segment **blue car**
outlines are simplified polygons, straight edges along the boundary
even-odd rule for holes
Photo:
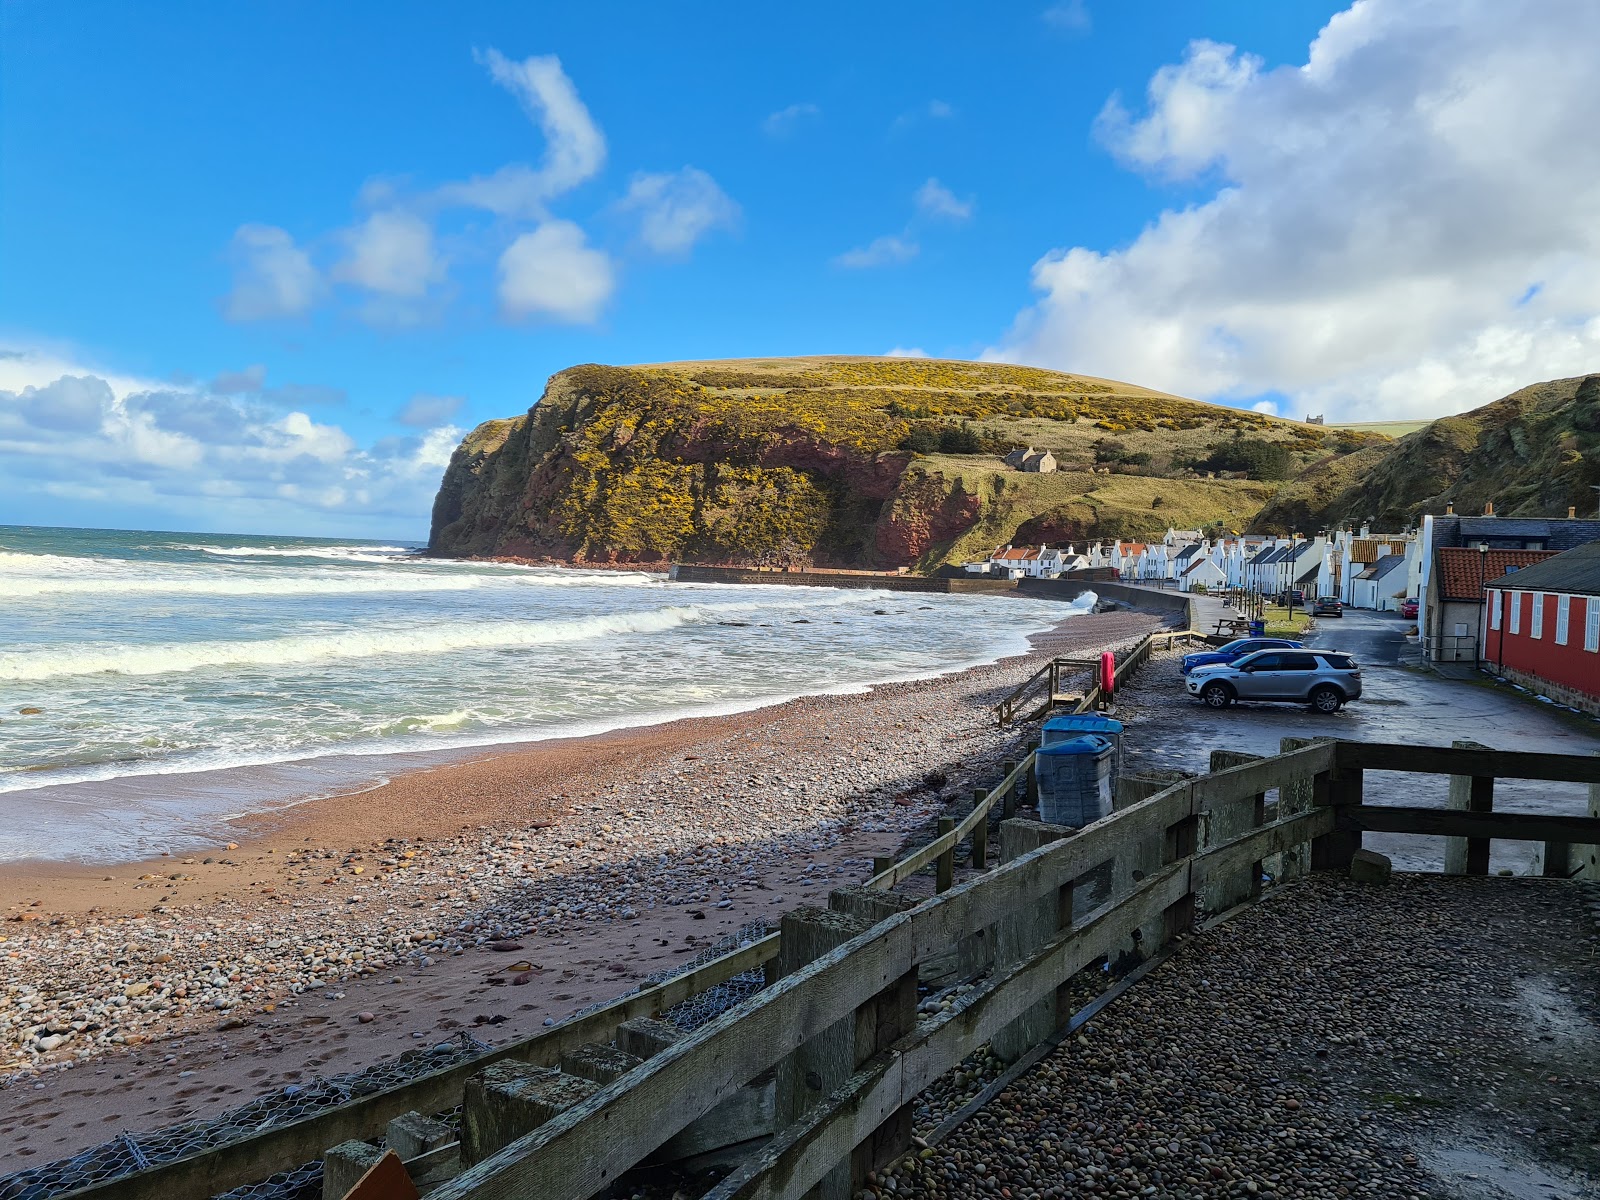
[[[1235,640],[1211,651],[1184,655],[1179,671],[1186,676],[1197,667],[1219,664],[1229,664],[1241,657],[1261,650],[1278,649],[1304,649],[1302,642],[1274,638],[1253,637]]]

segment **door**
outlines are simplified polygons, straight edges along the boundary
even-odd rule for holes
[[[1280,669],[1274,673],[1275,699],[1304,700],[1308,698],[1317,665],[1316,657],[1307,653],[1286,652],[1281,657]]]
[[[1233,685],[1241,699],[1270,699],[1282,656],[1275,653],[1263,653],[1257,655],[1249,664],[1241,667]]]

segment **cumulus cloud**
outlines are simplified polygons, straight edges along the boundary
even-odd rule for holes
[[[233,320],[246,321],[300,316],[314,305],[323,291],[323,283],[309,256],[284,229],[269,225],[245,224],[235,232],[230,248],[234,276],[233,287],[225,303],[226,314]]]
[[[391,210],[372,213],[365,221],[345,233],[346,255],[333,269],[333,278],[385,296],[408,299],[422,297],[430,286],[443,277],[445,265],[436,249],[433,229],[427,221],[413,213]]]
[[[914,241],[900,235],[883,235],[864,246],[854,248],[835,257],[834,265],[847,269],[865,269],[908,262],[919,254],[920,246]]]
[[[789,105],[768,115],[762,122],[763,131],[770,137],[782,137],[794,132],[797,127],[821,115],[821,108],[813,102],[803,102]]]
[[[928,218],[959,223],[970,219],[975,212],[975,201],[969,199],[964,201],[959,199],[937,179],[931,177],[915,192],[914,201],[918,213]]]
[[[955,108],[948,102],[936,98],[930,100],[924,104],[898,115],[891,124],[890,133],[900,133],[924,120],[944,120],[952,118],[955,114]]]
[[[545,138],[545,153],[538,168],[511,163],[486,176],[442,186],[435,196],[443,204],[482,208],[508,218],[542,219],[549,201],[568,192],[598,174],[606,158],[606,141],[555,55],[533,56],[517,63],[492,48],[478,55],[493,80],[517,98],[526,113],[539,127]]]
[[[903,347],[897,346],[885,352],[885,357],[898,358],[910,358],[925,359],[931,357],[925,350],[915,347]]]
[[[417,392],[396,415],[396,420],[405,425],[417,427],[432,427],[447,423],[461,409],[465,398],[457,396],[443,396]]]
[[[268,404],[206,389],[164,388],[120,391],[98,374],[68,374],[18,388],[0,388],[0,493],[44,494],[70,501],[153,508],[171,513],[177,528],[193,520],[196,505],[203,503],[209,520],[257,527],[267,517],[302,527],[333,521],[388,519],[390,526],[420,532],[441,471],[462,433],[436,405],[434,426],[413,437],[384,439],[364,448],[338,424],[320,421],[303,411],[283,412]],[[71,463],[72,479],[60,479],[60,463]]]
[[[1113,96],[1097,124],[1106,146],[1131,169],[1210,188],[1209,199],[1163,213],[1124,249],[1067,246],[1047,254],[1032,270],[1040,300],[1022,313],[990,356],[1139,381],[1181,393],[1234,399],[1282,392],[1290,405],[1345,418],[1427,416],[1474,406],[1533,380],[1592,371],[1600,359],[1600,145],[1593,135],[1592,46],[1600,42],[1600,6],[1578,0],[1515,7],[1488,0],[1364,0],[1334,17],[1316,37],[1303,65],[1267,69],[1260,60],[1231,46],[1201,41],[1151,79],[1142,112]]]
[[[607,254],[588,246],[583,229],[569,221],[551,220],[516,238],[499,258],[499,294],[502,310],[512,318],[535,317],[576,324],[594,322],[615,289],[615,271]]]
[[[635,173],[626,196],[618,203],[618,210],[638,218],[640,242],[658,254],[677,256],[685,255],[700,238],[715,229],[733,227],[740,218],[740,208],[706,172],[687,165],[674,173]]]

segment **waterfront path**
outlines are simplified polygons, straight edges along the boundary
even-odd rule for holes
[[[1233,920],[1200,934],[940,1143],[875,1182],[879,1195],[1034,1198],[1087,1195],[1115,1197],[1541,1197],[1558,1200],[1592,1197],[1600,1159],[1600,935],[1580,885],[1529,880],[1403,876],[1376,887],[1321,875],[1285,888]]]

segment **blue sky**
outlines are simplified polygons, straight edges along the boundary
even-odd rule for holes
[[[1470,408],[1525,382],[1593,367],[1600,335],[1593,278],[1593,149],[1571,145],[1596,105],[1571,46],[1596,31],[1592,5],[1455,3],[1103,3],[818,5],[754,11],[750,5],[58,4],[10,0],[0,14],[0,520],[421,537],[442,457],[467,426],[528,408],[550,373],[577,362],[904,351],[1025,361],[1133,380],[1208,399],[1372,419]],[[1512,170],[1575,192],[1557,204],[1497,179]],[[1551,94],[1509,103],[1498,92],[1533,66]]]

